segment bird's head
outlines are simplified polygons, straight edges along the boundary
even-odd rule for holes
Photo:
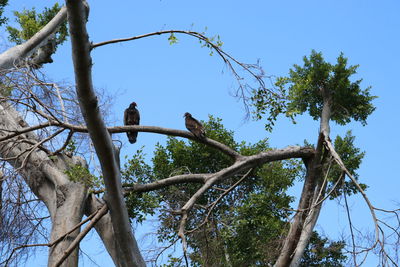
[[[191,117],[191,114],[187,112],[184,114],[184,117]]]
[[[129,107],[130,108],[135,108],[137,106],[136,102],[132,102]]]

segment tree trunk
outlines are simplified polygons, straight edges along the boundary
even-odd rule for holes
[[[87,195],[87,189],[81,183],[69,183],[71,184],[64,185],[57,188],[57,209],[52,219],[51,242],[55,240],[67,232],[80,222],[82,218],[84,205]],[[66,237],[64,242],[57,244],[50,248],[48,262],[48,266],[53,266],[62,256],[64,252],[79,233],[79,228]],[[78,266],[78,251],[79,247],[77,247],[68,257],[61,266]]]
[[[51,236],[50,240],[53,241],[68,231],[81,221],[83,213],[90,214],[97,210],[103,203],[92,195],[87,201],[87,189],[83,184],[71,182],[65,173],[66,168],[76,159],[59,156],[56,163],[44,152],[38,149],[31,150],[32,144],[21,142],[24,138],[29,142],[39,143],[37,136],[32,132],[28,132],[0,143],[0,156],[7,161],[19,172],[34,194],[44,202],[50,214],[52,223]],[[67,16],[67,10],[64,6],[57,15],[43,28],[25,43],[11,48],[0,54],[0,71],[4,72],[17,66],[49,40],[60,24],[64,22]],[[95,228],[103,241],[116,266],[125,266],[129,264],[117,255],[128,247],[117,249],[117,239],[111,221],[110,213],[108,213],[96,224]],[[11,133],[28,127],[27,123],[21,118],[16,110],[6,102],[1,102],[0,107],[0,137],[6,137]],[[50,249],[48,264],[52,266],[61,256],[64,250],[68,247],[79,232],[79,228]],[[63,266],[78,266],[78,248],[74,251],[63,264]],[[138,266],[145,266],[144,262],[137,247],[135,239],[132,243],[135,247],[134,253],[139,262]],[[86,165],[83,159],[77,159],[80,163]],[[122,231],[120,235],[127,235]]]
[[[305,181],[298,209],[290,228],[288,235],[285,239],[284,244],[275,266],[280,267],[288,266],[295,267],[300,265],[301,259],[308,244],[319,215],[322,205],[316,205],[321,198],[321,195],[324,196],[326,187],[322,185],[323,181],[323,166],[326,161],[326,150],[324,144],[325,140],[329,138],[330,131],[329,122],[331,114],[331,96],[328,90],[321,88],[321,94],[323,98],[323,106],[321,114],[319,135],[316,149],[316,153],[313,159],[305,163],[307,170]]]

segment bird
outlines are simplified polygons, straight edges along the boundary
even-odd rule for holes
[[[200,139],[204,139],[205,137],[205,130],[203,126],[199,121],[192,117],[193,116],[189,113],[187,111],[184,115],[185,119],[185,124],[186,128],[198,138]]]
[[[134,102],[132,102],[129,107],[125,110],[124,115],[124,125],[139,125],[140,120],[140,116],[139,112],[136,108],[137,104]],[[137,131],[129,131],[128,133],[127,131],[127,136],[130,143],[132,144],[136,142],[138,133]]]

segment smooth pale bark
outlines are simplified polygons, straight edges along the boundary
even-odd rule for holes
[[[81,221],[83,211],[87,215],[91,214],[104,204],[94,196],[90,196],[86,201],[87,190],[83,184],[71,182],[64,172],[68,167],[75,164],[79,164],[83,166],[87,165],[83,159],[77,157],[71,158],[61,155],[50,160],[44,152],[37,149],[32,152],[24,167],[20,168],[22,163],[24,157],[17,159],[13,159],[31,146],[25,143],[16,143],[16,140],[20,140],[24,138],[32,142],[37,142],[39,138],[31,132],[26,132],[11,140],[6,140],[0,143],[0,156],[5,159],[15,168],[20,169],[20,173],[36,196],[44,202],[48,209],[52,220],[51,239],[49,240],[53,241],[71,229]],[[13,107],[3,102],[0,105],[0,138],[9,135],[10,131],[21,131],[28,126]],[[104,245],[111,256],[116,266],[120,266],[120,260],[117,256],[115,237],[109,212],[95,225],[95,229],[103,241]],[[49,259],[49,267],[57,261],[79,232],[78,229],[50,250]],[[78,266],[78,250],[76,249],[62,266]]]
[[[34,53],[38,49],[50,38],[57,29],[65,20],[67,16],[67,11],[65,7],[62,7],[61,9],[54,18],[31,38],[24,43],[13,47],[0,54],[0,71],[14,68],[16,66],[23,60]]]
[[[82,113],[88,128],[89,134],[95,148],[101,167],[106,189],[106,199],[110,210],[112,223],[114,227],[114,231],[118,249],[117,250],[121,266],[145,266],[145,263],[141,255],[134,237],[132,231],[126,206],[123,197],[121,181],[121,176],[117,161],[115,159],[115,153],[111,138],[109,134],[99,111],[98,101],[93,88],[92,82],[91,71],[92,61],[90,55],[91,48],[86,29],[86,8],[82,1],[67,0],[66,4],[68,12],[68,19],[72,48],[76,87],[78,98]]]
[[[329,139],[330,131],[329,121],[331,114],[331,96],[329,90],[322,89],[323,100],[323,108],[321,113],[320,126],[320,135],[318,144],[317,149],[317,159],[321,158],[320,162],[318,162],[318,165],[314,167],[316,172],[316,185],[314,189],[312,200],[309,211],[304,223],[296,248],[292,257],[290,267],[296,267],[300,265],[302,257],[309,242],[320,213],[322,207],[322,203],[319,203],[320,199],[325,195],[326,185],[322,186],[323,180],[323,173],[322,166],[325,162],[324,155],[322,155],[323,151],[321,150],[325,150],[323,143],[326,139]]]
[[[298,207],[298,211],[294,217],[293,222],[292,222],[287,236],[286,236],[284,244],[275,266],[282,267],[289,266],[291,262],[291,257],[298,243],[299,238],[301,234],[301,230],[303,226],[307,216],[307,210],[312,200],[313,190],[315,187],[315,176],[313,172],[311,165],[314,165],[314,159],[307,163],[307,171],[305,180],[300,200]]]
[[[325,187],[321,188],[323,180],[323,168],[326,158],[326,150],[324,146],[325,140],[329,140],[330,128],[329,124],[331,113],[331,96],[328,90],[321,88],[321,94],[323,98],[323,106],[321,114],[319,137],[314,158],[306,163],[307,172],[299,204],[297,209],[298,211],[294,217],[280,254],[274,266],[277,267],[296,267],[300,265],[302,257],[311,237],[314,227],[318,219],[319,214],[322,207],[322,203],[316,206],[321,196],[325,195]]]
[[[78,163],[81,159],[75,158],[59,157],[51,161],[44,152],[38,149],[33,150],[27,158],[31,145],[24,142],[16,142],[25,139],[38,143],[38,138],[34,133],[30,132],[6,141],[0,144],[0,156],[11,164],[14,168],[18,170],[30,188],[36,195],[40,199],[44,202],[48,209],[51,216],[52,225],[50,241],[53,241],[69,230],[81,220],[83,213],[83,208],[86,198],[86,194],[87,190],[84,185],[70,181],[64,171],[69,165]],[[3,102],[0,106],[0,136],[4,136],[10,131],[26,127],[26,122],[21,118],[13,107]],[[67,248],[73,237],[80,231],[78,230],[69,236],[50,249],[49,260],[49,266],[52,266],[52,262],[57,256],[59,252]],[[77,266],[78,260],[78,250],[76,249],[68,260],[63,266]]]
[[[61,205],[57,207],[55,215],[52,219],[51,241],[53,241],[71,229],[82,220],[83,213],[83,209],[87,194],[87,189],[79,183],[72,183],[58,189],[57,193],[60,195],[57,200]],[[62,256],[64,252],[71,244],[79,233],[79,228],[66,237],[64,242],[57,244],[50,248],[48,262],[48,266],[55,266],[55,264]],[[78,266],[78,251],[79,247],[76,247],[64,262],[59,266]]]
[[[114,262],[115,266],[124,266],[121,262],[122,259],[118,257],[117,244],[112,224],[111,219],[110,213],[109,212],[104,216],[96,223],[94,227],[96,230],[107,250]],[[97,198],[92,195],[89,196],[85,210],[85,214],[87,215],[91,214],[100,208],[104,203]]]

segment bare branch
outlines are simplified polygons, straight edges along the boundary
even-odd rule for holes
[[[350,231],[352,243],[352,250],[354,266],[359,266],[357,265],[356,252],[356,247],[354,237],[352,221],[350,215],[350,213],[347,201],[346,193],[342,194],[344,195],[346,211],[349,224]]]
[[[247,173],[242,176],[238,181],[229,188],[226,190],[212,203],[210,208],[205,218],[201,224],[194,229],[186,231],[187,234],[189,234],[195,231],[200,228],[205,224],[206,224],[212,212],[218,203],[228,194],[233,190],[247,178],[250,173],[253,169],[252,167],[251,169],[247,171]]]
[[[325,144],[327,148],[330,152],[334,159],[342,170],[346,173],[346,174],[356,186],[359,191],[363,197],[369,209],[375,225],[375,237],[378,242],[379,238],[379,227],[377,218],[374,207],[367,196],[365,192],[357,181],[345,166],[340,157],[337,153],[332,144],[326,137],[325,140]]]
[[[84,224],[93,218],[98,216],[98,214],[102,214],[99,219],[104,215],[103,212],[105,208],[106,213],[108,209],[106,204],[104,206],[97,210],[85,219],[75,226],[70,230],[56,239],[52,242],[44,244],[28,244],[19,246],[13,249],[13,250],[9,256],[6,260],[0,263],[1,264],[5,264],[6,267],[13,255],[16,251],[23,248],[32,247],[44,246],[51,247],[55,245],[61,241],[66,237],[77,229]],[[72,249],[70,253],[69,251],[69,255],[72,251]]]
[[[267,88],[263,79],[265,76],[263,71],[258,64],[246,64],[239,61],[232,56],[221,49],[220,44],[212,42],[212,40],[201,33],[193,31],[173,30],[165,30],[131,37],[111,40],[98,43],[92,45],[92,49],[106,45],[123,42],[131,41],[154,36],[158,36],[166,34],[182,34],[194,37],[203,42],[209,47],[215,51],[222,59],[229,69],[233,74],[238,83],[239,87],[235,95],[244,102],[243,103],[246,109],[246,116],[249,116],[248,97],[246,96],[247,92],[246,87],[247,89],[248,85],[243,83],[244,78],[239,75],[234,66],[236,64],[255,79],[258,84],[258,87],[261,88],[277,98],[278,99],[284,99],[283,95],[279,94],[272,90]],[[255,69],[261,72],[258,74],[253,71]]]

